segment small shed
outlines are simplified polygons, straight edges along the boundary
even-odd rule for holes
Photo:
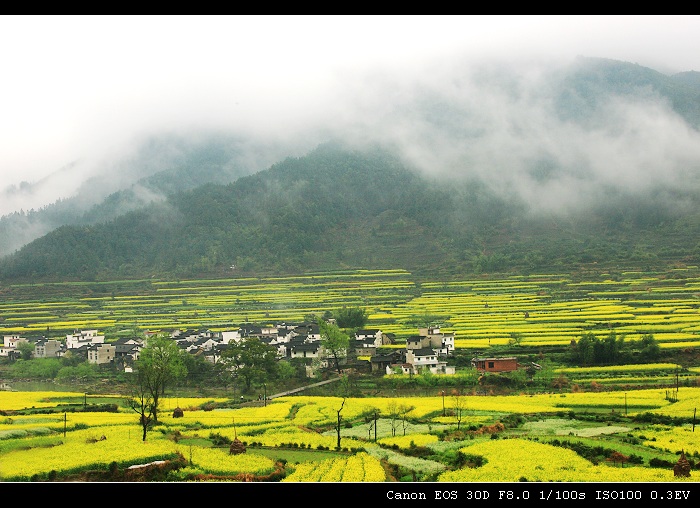
[[[517,370],[518,366],[517,358],[513,357],[493,358],[480,358],[476,357],[471,360],[471,364],[478,372],[492,372],[496,373],[505,372],[509,372]]]

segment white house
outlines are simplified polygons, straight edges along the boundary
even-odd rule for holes
[[[105,341],[105,337],[98,334],[97,330],[82,330],[66,336],[66,349],[77,349],[84,345],[99,344],[103,344]]]
[[[411,349],[406,351],[406,364],[411,367],[406,369],[413,374],[418,374],[426,369],[435,374],[455,374],[456,370],[455,366],[447,366],[446,362],[439,360],[438,352],[431,348],[424,348],[420,349]]]
[[[27,338],[22,337],[18,335],[6,335],[3,339],[3,344],[0,348],[0,356],[8,357],[12,352],[17,352],[17,348],[20,343],[25,342],[29,342]]]
[[[232,342],[237,343],[241,341],[241,336],[240,329],[236,329],[238,330],[233,330],[221,331],[220,334],[221,339],[221,343],[228,344]]]

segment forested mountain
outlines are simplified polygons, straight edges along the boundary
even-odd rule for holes
[[[261,146],[248,150],[220,138],[139,182],[138,189],[149,189],[158,199],[136,199],[134,183],[110,195],[86,213],[67,215],[59,203],[42,211],[55,229],[0,260],[0,276],[5,281],[160,276],[232,276],[349,268],[405,268],[415,272],[445,275],[518,271],[570,271],[576,267],[642,268],[659,264],[699,264],[700,157],[695,149],[700,121],[700,81],[696,72],[667,76],[639,65],[602,59],[580,59],[568,68],[552,70],[538,87],[526,88],[520,76],[500,67],[485,68],[477,75],[455,80],[448,91],[423,86],[413,90],[407,102],[383,109],[382,129],[358,128],[349,135],[329,128],[327,140],[303,155],[286,157],[256,173],[251,169],[279,153],[272,149],[245,165]],[[476,85],[489,91],[493,103],[477,111]],[[654,144],[668,136],[662,151]]]
[[[168,195],[195,188],[205,183],[225,184],[268,167],[273,163],[288,155],[289,148],[274,141],[235,136],[211,135],[202,138],[188,139],[172,135],[164,135],[145,142],[133,156],[108,164],[80,184],[70,196],[36,209],[24,206],[18,210],[0,217],[0,256],[11,253],[35,239],[63,225],[90,225],[110,220],[130,211],[140,209],[153,202],[161,201]],[[75,179],[71,165],[34,184],[25,183],[20,188],[6,189],[0,194],[0,199],[22,203],[23,196],[29,198],[60,181]]]
[[[655,206],[620,202],[615,210],[598,209],[573,217],[529,217],[523,203],[509,202],[494,196],[476,182],[456,184],[428,180],[380,148],[368,153],[351,152],[334,145],[324,145],[304,157],[287,159],[262,172],[242,178],[229,185],[205,185],[102,224],[82,227],[62,226],[2,261],[2,279],[103,278],[107,277],[224,275],[292,272],[334,268],[404,268],[415,271],[446,274],[521,271],[568,270],[571,265],[650,266],[656,263],[698,263],[700,258],[697,239],[700,232],[700,213],[674,215]]]

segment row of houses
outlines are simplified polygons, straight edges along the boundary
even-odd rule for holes
[[[170,337],[187,353],[197,355],[214,364],[218,363],[224,350],[231,342],[236,343],[247,337],[254,337],[274,348],[279,359],[307,359],[321,367],[327,367],[327,356],[322,344],[320,329],[317,323],[304,323],[298,324],[280,323],[266,327],[246,325],[233,330],[215,332],[208,329],[180,330],[176,329],[169,332]],[[455,374],[455,366],[448,366],[447,357],[454,353],[454,333],[441,333],[439,326],[418,329],[418,334],[407,338],[405,348],[382,354],[378,353],[381,347],[394,345],[394,335],[384,333],[379,329],[360,329],[355,332],[352,347],[356,357],[369,361],[371,372],[382,374],[402,373],[418,374],[427,370],[435,374]],[[66,336],[64,340],[14,335],[4,336],[0,356],[20,358],[20,344],[27,343],[33,346],[32,354],[34,358],[62,357],[67,354],[83,356],[89,363],[100,365],[111,365],[130,370],[146,340],[156,332],[147,332],[144,338],[120,338],[109,342],[96,330],[79,330]]]
[[[0,356],[18,360],[21,356],[21,344],[28,344],[32,347],[31,354],[32,358],[55,358],[62,357],[69,353],[75,355],[84,357],[89,363],[98,364],[108,364],[131,365],[138,357],[138,353],[143,345],[143,341],[139,339],[130,339],[120,338],[108,343],[103,335],[98,334],[97,330],[81,330],[68,335],[63,340],[41,336],[34,336],[24,337],[17,335],[5,335],[0,350]]]

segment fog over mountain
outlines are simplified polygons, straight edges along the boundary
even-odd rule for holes
[[[534,213],[568,213],[624,197],[681,209],[696,197],[700,184],[700,81],[692,68],[678,68],[682,61],[647,50],[647,61],[618,58],[633,46],[622,38],[623,28],[642,34],[644,27],[671,31],[681,43],[698,17],[399,17],[395,25],[382,24],[382,17],[357,18],[371,27],[361,49],[342,46],[331,35],[353,33],[352,24],[340,31],[336,16],[313,20],[316,31],[299,35],[304,41],[276,37],[255,62],[252,48],[247,54],[229,41],[226,29],[240,26],[244,18],[164,20],[163,42],[179,30],[215,27],[206,37],[210,52],[200,52],[197,45],[168,47],[146,42],[139,50],[151,59],[153,70],[131,53],[118,53],[117,44],[101,42],[106,62],[121,55],[133,55],[130,77],[115,73],[124,68],[96,61],[89,83],[72,82],[85,95],[80,103],[74,96],[43,98],[38,89],[34,99],[61,109],[59,116],[76,129],[37,124],[36,145],[6,136],[8,154],[14,139],[28,160],[26,181],[6,180],[0,191],[0,227],[6,239],[0,253],[7,254],[64,223],[104,220],[206,182],[227,183],[334,139],[359,147],[379,143],[398,152],[410,165],[436,180],[482,181],[496,195],[523,202]],[[602,47],[575,45],[585,39],[579,32],[608,23],[618,43]],[[247,42],[261,44],[274,28],[286,27],[294,21],[284,16],[249,20],[270,30],[253,36]],[[72,148],[51,162],[32,157],[52,150],[42,139],[44,128],[56,127],[54,144]],[[89,86],[112,78],[123,88],[107,99]],[[136,39],[148,32],[149,19],[127,17],[120,21],[134,29]],[[106,20],[95,16],[82,21],[81,29],[104,27]],[[65,40],[79,57],[88,58],[78,39]],[[54,17],[40,17],[33,30],[59,23]],[[391,38],[391,26],[403,28],[392,49],[386,38]],[[3,169],[21,164],[21,156],[2,161]],[[517,34],[530,33],[532,43],[519,45]],[[443,38],[430,39],[419,27],[433,34],[445,27]],[[470,39],[458,30],[472,28],[479,38]],[[571,55],[572,50],[587,49],[599,53]],[[149,87],[139,95],[139,75]],[[478,30],[479,20],[496,31]],[[62,63],[70,60],[46,47]],[[52,69],[67,77],[56,62]]]
[[[662,94],[679,85],[660,73],[631,64],[597,59],[580,58],[562,65],[532,64],[520,66],[494,62],[460,67],[458,62],[450,62],[450,67],[435,67],[413,81],[398,81],[387,75],[374,75],[375,89],[357,88],[349,100],[338,102],[349,106],[343,120],[354,140],[379,141],[397,146],[404,155],[428,174],[441,178],[480,179],[499,195],[522,199],[534,210],[553,212],[570,210],[598,202],[602,192],[638,195],[666,194],[670,197],[699,190],[700,164],[700,134],[697,129],[700,99],[698,86],[688,88],[689,99],[682,110],[674,110],[671,97]]]

